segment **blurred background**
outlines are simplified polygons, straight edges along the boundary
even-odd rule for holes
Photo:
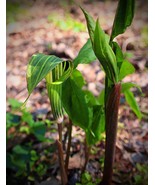
[[[28,94],[26,86],[26,70],[29,59],[35,53],[53,54],[59,57],[67,59],[74,59],[83,45],[89,37],[86,26],[85,18],[78,5],[84,7],[95,19],[99,17],[102,27],[106,33],[110,34],[118,1],[116,0],[79,0],[75,1],[69,0],[33,0],[29,1],[23,0],[6,0],[6,26],[7,32],[6,65],[7,69],[6,74],[7,93],[6,97],[7,101],[6,113],[7,145],[7,185],[20,184],[46,184],[49,182],[56,185],[60,176],[58,172],[58,163],[55,145],[55,139],[57,136],[56,126],[52,123],[52,117],[44,81],[37,86],[28,101],[26,110],[19,110],[19,108],[26,98]],[[135,16],[131,26],[127,30],[124,34],[118,36],[116,39],[123,51],[125,56],[136,68],[136,72],[123,80],[126,82],[131,81],[138,84],[142,89],[143,95],[141,95],[137,89],[133,89],[137,101],[143,114],[143,118],[140,122],[127,105],[123,96],[121,98],[121,103],[119,113],[118,135],[116,149],[116,159],[113,183],[125,185],[147,185],[148,133],[148,55],[148,2],[145,0],[136,0]],[[82,73],[86,81],[85,89],[89,90],[97,97],[104,87],[104,81],[105,75],[101,69],[98,61],[94,61],[92,64],[79,65],[78,68]],[[72,185],[76,183],[77,178],[83,157],[84,157],[82,152],[83,148],[84,132],[80,129],[74,126],[73,130],[72,149],[72,156],[69,167],[72,175],[74,177]],[[103,163],[102,157],[104,152],[100,150],[105,144],[101,142],[92,148],[92,155],[87,169],[88,173],[93,179],[101,178]],[[64,136],[66,131],[64,127]],[[94,154],[99,157],[95,158]],[[35,123],[35,126],[31,126]]]

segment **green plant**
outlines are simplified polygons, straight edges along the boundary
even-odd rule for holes
[[[92,176],[87,172],[86,172],[82,174],[81,179],[81,183],[76,183],[76,185],[95,185],[92,181]]]
[[[30,181],[34,181],[36,177],[40,178],[40,179],[45,175],[47,170],[49,167],[47,163],[45,162],[40,163],[43,154],[44,155],[48,158],[48,153],[43,151],[40,153],[38,153],[38,149],[34,149],[34,143],[42,143],[40,144],[50,143],[50,144],[54,143],[54,140],[45,137],[45,133],[47,130],[45,123],[46,120],[39,121],[35,121],[33,118],[32,114],[26,109],[20,110],[22,103],[18,101],[15,99],[9,99],[8,101],[10,109],[6,114],[6,135],[7,143],[6,162],[7,174],[11,175],[7,178],[8,184],[9,184],[13,181],[17,182],[17,179],[21,180],[21,184],[23,184],[23,179]]]
[[[62,126],[64,110],[68,113],[70,120],[69,127],[70,131],[71,129],[72,122],[82,128],[86,131],[87,138],[88,142],[90,139],[89,135],[97,136],[94,141],[100,136],[97,132],[102,132],[104,128],[99,130],[97,125],[96,133],[93,134],[91,128],[92,124],[93,112],[94,110],[94,113],[99,110],[101,114],[97,116],[94,116],[93,122],[103,119],[103,115],[102,106],[95,103],[93,99],[93,95],[91,95],[92,102],[90,102],[89,94],[84,92],[82,89],[84,82],[83,78],[80,72],[76,68],[79,63],[87,63],[91,62],[96,58],[91,47],[91,43],[89,39],[84,46],[83,46],[78,55],[73,61],[74,62],[68,61],[64,61],[57,57],[52,55],[36,54],[32,56],[28,65],[27,72],[27,86],[29,94],[28,98],[26,99],[25,104],[33,90],[42,79],[45,78],[47,90],[51,105],[54,120],[56,120],[58,126],[59,140],[57,141],[61,173],[62,180],[62,184],[67,184],[67,177],[66,173],[68,167],[69,147],[71,139],[71,131],[69,132],[70,134],[68,145],[68,150],[66,158],[66,162],[65,166],[63,160],[62,137]],[[81,109],[82,113],[77,111]]]
[[[147,185],[148,183],[148,165],[146,164],[141,164],[137,163],[136,165],[136,169],[138,172],[134,177],[134,182],[135,180],[134,184],[137,185],[145,185],[143,184]]]
[[[121,49],[117,43],[112,40],[118,35],[123,33],[129,25],[130,26],[134,15],[134,11],[135,1],[131,0],[127,1],[119,0],[118,6],[115,17],[112,30],[110,37],[104,32],[100,26],[98,18],[96,22],[94,20],[85,10],[81,8],[85,16],[87,23],[88,30],[93,49],[96,56],[101,64],[106,75],[105,82],[105,96],[103,105],[105,109],[106,135],[105,157],[103,174],[103,178],[99,185],[110,185],[112,178],[113,164],[115,152],[115,147],[117,128],[118,111],[119,107],[119,103],[121,92],[124,93],[126,100],[139,119],[141,119],[142,115],[133,94],[130,90],[131,86],[132,87],[138,86],[132,83],[122,83],[122,79],[128,75],[134,73],[135,70],[133,65],[131,63],[124,59]]]
[[[115,146],[117,127],[118,112],[120,96],[121,92],[125,94],[125,98],[139,119],[142,117],[140,110],[132,92],[129,89],[133,87],[140,87],[133,83],[122,83],[122,79],[126,76],[135,72],[135,70],[132,64],[125,59],[120,47],[113,39],[119,34],[123,33],[127,27],[131,24],[134,13],[134,1],[132,0],[126,1],[120,0],[118,6],[114,22],[111,36],[110,37],[100,28],[99,20],[95,21],[85,10],[81,8],[86,18],[90,39],[88,39],[86,43],[81,49],[77,57],[72,61],[65,61],[53,55],[35,54],[30,59],[27,70],[27,87],[29,94],[25,102],[25,104],[34,89],[41,80],[45,78],[48,95],[51,105],[53,116],[58,126],[59,140],[57,140],[59,158],[61,173],[61,180],[63,185],[67,185],[67,172],[71,138],[71,130],[72,124],[79,126],[85,131],[87,148],[89,148],[102,138],[102,133],[106,130],[106,140],[105,157],[103,179],[100,184],[101,185],[105,184],[110,185],[111,183],[113,163],[115,150]],[[97,57],[106,75],[105,82],[105,88],[101,93],[101,94],[97,99],[91,92],[82,90],[85,83],[81,73],[75,68],[80,64],[86,64],[94,61]],[[68,114],[70,120],[69,125],[69,137],[67,153],[65,164],[64,163],[62,144],[62,127],[64,111]],[[89,158],[89,151],[86,155],[86,164]],[[85,167],[84,167],[83,171],[85,171]]]

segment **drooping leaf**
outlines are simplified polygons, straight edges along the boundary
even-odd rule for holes
[[[88,15],[90,14],[81,7],[81,9],[83,12],[85,16],[87,22],[87,26],[89,34],[92,44],[94,43],[94,37],[95,25],[96,25],[94,20],[91,15]]]
[[[59,120],[60,117],[62,117],[63,111],[61,100],[62,83],[69,77],[72,71],[73,67],[73,66],[72,62],[68,61],[64,61],[61,59],[57,57],[52,55],[36,54],[37,55],[33,55],[28,65],[27,72],[27,86],[29,94],[29,95],[25,102],[23,106],[24,106],[29,97],[33,90],[43,78],[45,78],[47,83],[46,86],[47,86],[48,94],[50,100],[54,118],[55,119]]]
[[[91,122],[92,116],[92,109],[87,106],[87,103],[86,98],[84,93],[78,86],[75,81],[73,77],[72,76],[67,80],[63,83],[62,99],[63,105],[63,106],[65,110],[74,124],[79,126],[85,130],[87,130],[89,127]]]
[[[48,93],[48,98],[49,96],[51,106],[52,112],[54,119],[58,121],[59,120],[60,122],[63,121],[63,108],[61,100],[62,92],[62,84],[49,84],[47,83],[46,85]]]
[[[134,73],[135,72],[135,68],[134,67],[131,63],[126,60],[124,60],[121,66],[118,78],[120,82],[120,80],[121,80],[128,75]]]
[[[93,50],[91,41],[90,40],[89,38],[86,43],[81,49],[77,57],[73,60],[74,66],[75,69],[78,65],[79,64],[87,64],[96,60],[96,57]]]
[[[88,143],[90,145],[95,144],[97,142],[101,139],[101,135],[105,130],[105,117],[104,110],[102,105],[96,105],[98,106],[94,106],[93,109],[93,118],[92,122],[91,127],[86,133],[87,144]]]
[[[99,22],[97,19],[94,35],[94,42],[93,46],[94,52],[100,62],[103,67],[104,70],[108,78],[113,82],[117,82],[118,75],[117,68],[116,58],[114,53],[110,45],[109,45],[107,37],[103,30],[101,28],[99,24]]]
[[[46,85],[48,93],[48,94],[50,101],[52,111],[54,119],[58,121],[57,122],[61,123],[63,120],[63,108],[61,99],[62,93],[62,84],[70,75],[72,71],[72,63],[70,62],[67,63],[69,64],[67,70],[66,67],[67,61],[62,63],[61,63],[56,66],[53,70],[49,72],[45,78],[46,80]]]
[[[111,41],[118,35],[124,33],[127,27],[131,25],[134,15],[135,4],[135,0],[119,0],[118,6],[117,9],[115,16],[111,37]]]
[[[129,105],[138,118],[141,119],[142,117],[142,115],[139,107],[132,92],[130,90],[126,90],[124,93],[125,97],[126,100]]]
[[[29,94],[30,95],[34,89],[43,78],[45,78],[48,73],[58,65],[58,64],[63,62],[63,60],[57,57],[52,55],[36,54],[31,57],[31,58],[27,68],[27,87]]]
[[[130,89],[130,88],[134,87],[139,88],[137,89],[141,92],[139,93],[142,93],[142,91],[139,85],[136,84],[131,82],[125,82],[127,83],[122,83],[122,85],[121,92],[124,93],[125,93],[125,91]]]

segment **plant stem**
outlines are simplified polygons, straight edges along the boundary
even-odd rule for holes
[[[70,154],[71,141],[72,137],[72,122],[73,121],[69,120],[68,133],[68,142],[66,156],[65,165],[66,175],[68,171],[69,160]]]
[[[106,106],[106,113],[105,111],[106,117],[106,134],[105,153],[105,157],[103,174],[103,178],[99,185],[111,185],[113,170],[113,166],[115,153],[115,149],[117,130],[117,126],[118,114],[120,95],[121,89],[121,85],[119,82],[112,87],[107,99]]]
[[[91,149],[90,146],[87,145],[86,138],[85,141],[85,161],[82,171],[83,174],[85,172],[87,164],[89,160],[90,150]]]
[[[64,165],[63,153],[62,142],[62,124],[58,124],[58,128],[59,140],[57,140],[58,151],[59,161],[60,168],[61,178],[62,185],[67,185],[68,180],[67,177],[67,176]]]

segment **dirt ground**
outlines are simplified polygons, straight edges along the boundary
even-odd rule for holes
[[[22,102],[26,99],[28,93],[26,87],[26,70],[28,62],[33,53],[55,54],[59,57],[73,59],[77,56],[78,52],[88,38],[85,19],[79,7],[70,1],[33,0],[30,4],[25,1],[21,4],[22,10],[15,14],[14,15],[14,22],[10,21],[8,15],[7,30],[7,46],[6,51],[7,55],[7,59],[6,63],[7,69],[6,73],[7,77],[7,99],[14,98]],[[148,91],[148,75],[147,30],[147,1],[143,0],[138,0],[136,6],[136,13],[131,27],[124,34],[117,37],[116,39],[129,59],[129,61],[136,67],[136,72],[123,80],[137,83],[142,88],[143,94],[142,97],[137,89],[133,89],[137,101],[144,116],[140,122],[124,101],[124,96],[121,97],[121,103],[119,113],[118,135],[116,149],[115,169],[113,180],[114,184],[132,184],[133,177],[136,172],[136,163],[147,164],[148,148],[148,123],[147,119]],[[112,23],[117,5],[117,1],[107,1],[80,0],[75,2],[79,3],[95,18],[99,17],[102,27],[107,33],[111,33]],[[78,68],[82,73],[87,83],[86,88],[91,91],[97,97],[104,86],[103,84],[105,75],[101,69],[98,61],[95,61],[91,64],[83,65],[79,65]],[[30,111],[33,113],[43,110],[51,111],[50,110],[49,102],[45,88],[45,82],[41,82],[32,94],[27,104],[27,107],[31,107]],[[94,155],[92,155],[87,169],[92,174],[98,173],[98,177],[102,176],[100,170],[96,171],[96,169],[99,169]],[[77,154],[72,157],[70,161],[70,169],[76,169],[80,168],[80,162],[81,158],[80,149],[77,149]],[[77,28],[81,31],[74,30],[72,25],[68,25],[66,26],[59,24],[60,20],[65,22],[69,16],[72,22],[73,21],[81,22]],[[73,127],[73,136],[77,137],[79,140],[83,140],[83,132],[79,128]],[[99,157],[103,155],[102,151],[96,151]],[[99,148],[104,147],[104,143],[98,143]],[[7,112],[10,110],[9,105],[7,100]],[[78,148],[78,146],[73,146],[73,148]]]

